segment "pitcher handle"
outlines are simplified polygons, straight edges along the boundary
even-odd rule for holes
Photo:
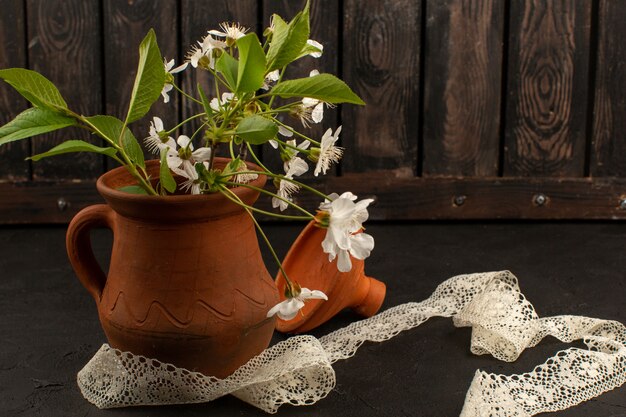
[[[106,276],[97,261],[93,253],[90,238],[90,233],[92,229],[100,227],[110,228],[114,232],[115,218],[115,212],[107,205],[101,204],[86,207],[77,214],[69,224],[66,236],[66,248],[70,262],[78,278],[82,284],[99,304],[106,280]]]

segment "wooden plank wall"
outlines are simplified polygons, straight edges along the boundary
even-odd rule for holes
[[[311,130],[318,137],[328,128],[343,124],[341,143],[347,149],[342,163],[325,179],[308,177],[308,181],[328,192],[351,190],[361,196],[376,197],[372,219],[484,219],[495,218],[580,219],[626,218],[626,68],[626,1],[615,0],[312,0],[312,38],[325,44],[325,54],[318,62],[307,58],[293,68],[292,76],[305,76],[314,68],[340,75],[369,103],[366,107],[348,106],[327,110],[323,124]],[[17,66],[37,69],[56,83],[72,107],[86,114],[109,113],[123,115],[135,72],[138,44],[149,28],[154,27],[164,56],[182,61],[190,45],[221,21],[237,21],[260,34],[274,12],[290,18],[303,6],[305,0],[0,0],[0,68]],[[112,164],[94,155],[75,155],[31,164],[23,158],[49,148],[63,138],[85,138],[81,131],[51,134],[0,148],[0,223],[66,222],[82,207],[99,201],[93,181]],[[170,104],[159,103],[137,127],[136,137],[145,137],[152,114],[159,114],[169,126],[194,111],[190,104],[173,95]],[[0,124],[26,108],[26,103],[3,83],[0,87]],[[186,87],[208,80],[189,70],[181,81]],[[274,167],[280,164],[275,155],[265,151],[264,162]],[[299,201],[313,207],[316,202],[302,194]]]

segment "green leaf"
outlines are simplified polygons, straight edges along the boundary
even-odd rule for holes
[[[166,73],[154,30],[151,29],[141,43],[139,49],[139,62],[136,76],[130,100],[128,112],[126,119],[126,124],[130,123],[144,116],[149,110],[152,105],[159,97],[166,80]]]
[[[239,52],[239,62],[238,67],[236,92],[253,92],[257,90],[263,85],[265,74],[266,59],[265,54],[256,34],[251,33],[242,37],[237,40],[237,45]]]
[[[112,116],[102,115],[97,115],[86,118],[86,119],[100,136],[112,143],[119,144],[118,140],[124,127],[124,132],[121,145],[124,151],[135,164],[145,169],[145,163],[142,149],[134,135],[127,126],[124,126],[124,122]]]
[[[324,51],[314,46],[307,43],[303,48],[298,57],[299,58],[309,55],[313,53],[321,53]]]
[[[122,146],[125,152],[134,163],[142,168],[145,168],[145,162],[142,148],[135,137],[127,127],[125,133],[122,139]]]
[[[160,164],[160,183],[162,187],[170,193],[173,193],[176,189],[177,185],[175,180],[171,172],[167,163],[167,148],[161,149]]]
[[[281,68],[297,59],[300,55],[307,42],[310,33],[309,14],[308,2],[306,8],[297,14],[288,25],[277,15],[273,15],[274,31],[267,55],[268,67],[267,72]]]
[[[349,103],[361,105],[365,104],[362,99],[355,94],[343,81],[330,74],[321,74],[311,77],[289,80],[276,84],[270,92],[271,95],[276,95],[287,98],[292,97],[308,97],[317,99],[325,102],[334,104],[341,103]]]
[[[34,161],[38,161],[43,158],[67,153],[80,152],[89,152],[101,154],[111,157],[116,156],[117,150],[111,147],[99,147],[87,142],[80,140],[68,140],[58,145],[46,152],[35,155],[26,159],[31,159]]]
[[[252,115],[241,120],[236,129],[236,134],[242,138],[248,143],[258,145],[262,144],[275,137],[278,132],[278,126],[271,120],[259,115]]]
[[[51,132],[62,128],[76,125],[77,123],[75,119],[61,115],[55,111],[34,107],[26,110],[19,114],[11,121],[0,128],[0,145],[45,133]]]
[[[274,61],[278,53],[283,46],[287,39],[289,31],[289,24],[282,19],[278,14],[272,14],[271,21],[274,27],[271,40],[269,46],[267,54],[267,62],[271,65]]]
[[[53,83],[42,75],[34,71],[20,68],[11,68],[9,69],[0,70],[0,77],[14,88],[25,98],[36,107],[40,107],[54,109],[67,109],[67,105],[60,93]]]
[[[218,58],[215,65],[215,69],[222,74],[226,82],[232,91],[236,90],[238,75],[237,77],[238,67],[238,61],[230,55],[225,52]]]
[[[149,195],[147,191],[145,189],[138,185],[129,185],[131,186],[126,186],[118,188],[117,190],[120,191],[132,194],[143,195]]]

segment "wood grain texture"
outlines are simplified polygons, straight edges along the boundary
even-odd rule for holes
[[[27,0],[29,55],[29,61],[31,68],[43,74],[57,86],[71,109],[80,114],[97,114],[102,112],[102,85],[101,30],[98,0],[49,0],[45,1]],[[95,178],[102,172],[103,160],[101,156],[89,153],[64,155],[39,161],[33,165],[33,176],[35,180],[42,181],[79,178],[84,179]],[[93,140],[88,134],[77,129],[71,130],[65,129],[32,139],[33,154],[44,152],[63,141],[69,139]]]
[[[417,164],[419,81],[420,27],[421,3],[411,0],[347,0],[344,3],[343,78],[368,105],[364,107],[349,105],[343,106],[341,115],[343,124],[342,143],[346,151],[341,167],[343,172],[360,172],[376,170],[392,170],[405,176],[414,176]]]
[[[626,178],[529,178],[525,177],[507,178],[496,177],[470,178],[461,181],[451,178],[414,178],[383,176],[375,172],[345,174],[340,177],[330,177],[306,182],[325,193],[351,191],[363,198],[374,198],[376,202],[369,207],[370,219],[382,221],[393,220],[495,219],[626,219],[626,210],[620,208],[620,201],[626,197]],[[67,223],[83,207],[102,202],[101,197],[97,194],[94,181],[67,181],[52,183],[33,182],[23,183],[0,183],[0,224],[33,223]],[[295,196],[296,203],[313,210],[319,205],[319,198],[303,192]],[[261,209],[272,210],[269,198],[261,197],[255,206]],[[546,199],[545,205],[538,205],[535,198],[542,193]],[[454,204],[458,197],[464,197],[463,204]],[[261,221],[276,221],[272,218],[260,216]],[[60,199],[66,203],[58,205]]]
[[[587,85],[589,53],[589,35],[591,8],[591,1],[562,0],[556,1],[530,0],[511,2],[510,38],[505,146],[505,163],[503,171],[505,176],[580,176],[584,175]]]
[[[326,193],[350,190],[361,198],[373,198],[375,201],[369,210],[371,219],[384,221],[406,219],[417,220],[470,219],[626,219],[626,210],[620,208],[620,201],[626,197],[626,179],[588,178],[556,178],[498,177],[466,178],[461,181],[454,178],[412,178],[383,176],[375,172],[345,174],[340,177],[329,177],[309,184]],[[313,210],[320,203],[318,198],[305,193],[299,193],[294,201]],[[544,204],[537,204],[537,198],[541,194],[545,199]]]
[[[290,65],[286,71],[283,80],[305,77],[309,76],[311,71],[315,69],[322,73],[330,73],[338,76],[339,61],[338,52],[340,43],[339,32],[339,25],[340,3],[335,0],[311,0],[310,5],[310,38],[319,42],[325,47],[321,58],[304,57]],[[330,127],[336,128],[338,120],[338,107],[324,106],[324,118],[320,124],[311,124],[309,128],[304,127],[298,118],[285,116],[281,120],[305,135],[319,141],[326,129]],[[263,28],[268,27],[272,14],[277,14],[287,21],[291,20],[305,6],[306,0],[263,0]],[[267,145],[263,149],[263,163],[275,172],[282,172],[282,164],[279,154]],[[306,177],[312,175],[312,169],[303,176]],[[280,99],[275,102],[280,104]]]
[[[105,104],[106,114],[111,114],[123,119],[127,112],[129,100],[137,70],[139,44],[151,27],[155,30],[161,54],[168,59],[176,58],[176,65],[180,64],[178,57],[177,18],[177,7],[176,0],[108,0],[103,3],[104,9],[104,42],[106,59],[105,64]],[[170,92],[170,102],[166,105],[161,98],[153,106],[149,113],[130,127],[139,140],[148,136],[149,124],[153,116],[159,116],[164,122],[166,129],[175,126],[178,122],[178,95]]]
[[[23,2],[19,0],[0,0],[0,59],[0,68],[20,67],[24,69],[27,65],[25,45],[25,22]],[[26,139],[20,142],[16,142],[0,147],[0,160],[2,160],[0,171],[0,181],[23,181],[30,178],[29,163],[24,159],[30,155],[30,140]],[[7,84],[0,80],[0,126],[6,123],[27,107],[26,101]]]
[[[626,8],[624,2],[612,0],[603,0],[599,2],[598,25],[598,50],[596,68],[593,127],[590,166],[590,175],[595,176],[626,176],[626,101],[624,93],[626,89],[626,45],[624,41],[626,37]]]
[[[194,44],[206,36],[208,30],[215,29],[219,30],[219,24],[223,22],[237,22],[254,32],[257,27],[257,12],[258,2],[253,0],[215,0],[209,1],[181,0],[181,10],[182,56],[186,55]],[[200,83],[210,99],[215,96],[214,82],[209,73],[203,70],[190,68],[183,76],[183,89],[196,95],[196,84]],[[185,119],[200,111],[200,107],[188,100],[182,100],[182,114]],[[190,136],[200,124],[196,122],[187,124],[184,130]],[[228,153],[227,149],[223,149],[221,154]]]
[[[423,149],[423,175],[495,176],[498,172],[501,87],[501,74],[504,13],[504,0],[429,0],[426,7],[427,19],[425,55],[425,87]]]

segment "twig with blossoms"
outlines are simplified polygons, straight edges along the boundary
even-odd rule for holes
[[[328,231],[322,248],[332,262],[337,257],[339,271],[350,269],[350,256],[360,259],[368,256],[373,247],[373,239],[361,230],[370,200],[357,201],[351,193],[326,195],[298,180],[314,163],[313,175],[326,174],[332,165],[339,163],[344,151],[338,144],[342,127],[327,129],[321,138],[313,138],[293,126],[305,128],[324,121],[324,109],[341,103],[363,105],[363,101],[339,78],[313,69],[306,78],[286,79],[287,67],[297,60],[319,58],[323,52],[323,45],[310,38],[309,3],[289,22],[274,14],[261,42],[258,36],[238,23],[223,22],[192,46],[181,66],[161,56],[154,31],[150,31],[140,45],[138,67],[125,118],[101,115],[85,116],[70,110],[55,86],[41,74],[25,69],[0,70],[1,77],[34,105],[0,129],[0,145],[66,127],[79,126],[105,140],[103,148],[83,141],[66,141],[46,152],[33,156],[34,160],[71,152],[91,152],[107,155],[125,166],[138,183],[122,191],[150,195],[167,195],[177,192],[200,194],[219,192],[243,207],[253,220],[274,255],[274,250],[252,214],[256,213],[284,218],[314,220]],[[177,93],[201,110],[169,129],[158,116],[153,117],[144,140],[145,148],[161,160],[158,181],[148,175],[141,146],[129,126],[147,114],[153,104],[161,97],[165,103],[170,102],[170,95]],[[289,280],[278,258],[274,257],[288,283],[286,295],[288,302],[269,311],[288,318],[310,298],[326,298],[314,290],[308,290]],[[235,187],[251,187],[269,197],[279,212],[274,213],[246,205],[230,190]],[[177,84],[177,78],[183,71],[207,71],[214,80],[207,86],[199,84],[187,92]],[[283,163],[281,172],[273,172],[261,162],[254,150],[260,146],[267,146],[270,151],[277,150]],[[294,195],[302,190],[313,193],[322,200],[316,215],[296,205]],[[249,184],[260,175],[271,177],[275,190],[261,189]],[[219,169],[214,164],[215,157],[225,149],[231,160],[226,167]],[[202,121],[193,132],[185,132],[185,126],[198,118]],[[251,171],[245,163],[248,156],[260,167],[260,171]],[[299,211],[297,216],[282,212],[291,207]]]

